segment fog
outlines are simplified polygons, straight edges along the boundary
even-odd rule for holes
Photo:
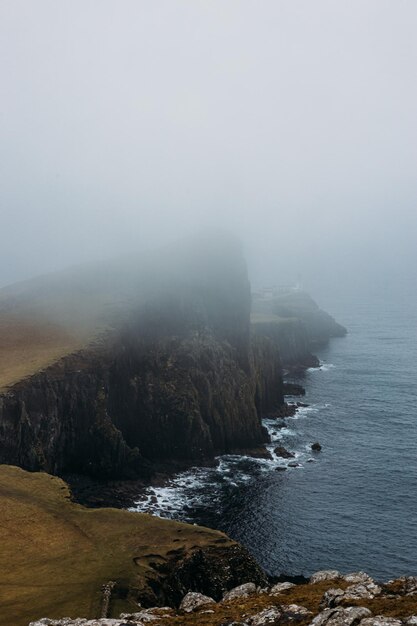
[[[417,218],[416,202],[417,90],[417,4],[412,0],[186,0],[36,0],[0,0],[1,119],[0,166],[1,237],[0,256],[0,286],[82,262],[98,260],[156,247],[195,232],[222,228],[242,238],[253,283],[286,282],[300,278],[307,288],[321,291],[346,285],[391,284],[415,279]]]

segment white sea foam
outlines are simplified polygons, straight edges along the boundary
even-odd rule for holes
[[[265,446],[273,458],[267,459],[241,455],[224,455],[217,458],[218,466],[208,468],[196,467],[180,473],[168,480],[165,485],[158,487],[149,487],[144,490],[140,498],[129,510],[150,513],[157,516],[178,519],[186,521],[194,521],[193,516],[197,510],[220,510],[225,488],[233,491],[256,482],[258,476],[282,468],[290,471],[303,468],[311,453],[310,446],[305,445],[300,449],[294,449],[288,442],[294,441],[297,445],[297,440],[302,433],[289,425],[279,429],[275,419],[264,419],[263,423],[272,441]],[[284,419],[294,421],[319,411],[321,407],[317,406],[297,407],[295,415]],[[286,459],[273,452],[278,445],[285,445],[295,456]],[[298,463],[298,467],[290,467],[289,463]]]

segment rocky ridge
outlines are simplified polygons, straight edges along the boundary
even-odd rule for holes
[[[146,608],[138,606],[130,613],[122,613],[119,618],[83,619],[64,618],[56,620],[45,618],[31,622],[29,626],[143,626],[147,624],[158,626],[190,625],[211,626],[285,626],[296,623],[300,626],[415,626],[417,622],[417,577],[403,577],[383,584],[377,583],[365,572],[356,572],[344,575],[334,570],[315,572],[306,585],[283,582],[261,587],[254,582],[247,582],[230,590],[217,600],[201,592],[189,591],[175,608],[170,606]]]

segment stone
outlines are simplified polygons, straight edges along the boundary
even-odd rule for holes
[[[324,594],[320,606],[322,608],[329,607],[327,608],[335,607],[343,603],[347,603],[351,601],[366,599],[372,599],[381,593],[381,589],[371,578],[368,582],[351,585],[344,590],[339,588],[334,588],[328,589]]]
[[[300,467],[300,464],[294,461],[288,463],[288,467],[292,467],[292,468],[296,467]]]
[[[341,577],[341,575],[339,571],[335,570],[321,570],[319,571],[314,573],[310,578],[310,583],[316,583],[321,582],[327,580],[331,580],[336,579]]]
[[[321,451],[322,449],[322,447],[320,443],[318,442],[316,442],[311,445],[311,449],[314,451]]]
[[[381,593],[382,589],[375,583],[374,583],[371,578],[371,582],[361,583],[347,587],[344,592],[343,599],[348,601],[352,600],[365,599],[372,599],[377,596]]]
[[[270,591],[271,594],[274,595],[280,594],[281,592],[296,586],[295,585],[295,583],[287,582],[280,582],[273,586]]]
[[[359,626],[402,626],[402,621],[398,619],[393,618],[379,615],[373,617],[362,619]]]
[[[133,613],[124,613],[120,614],[120,619],[133,620],[139,620],[144,617],[153,616],[163,616],[171,614],[175,611],[170,607],[152,607],[154,608],[142,609],[141,611]]]
[[[285,458],[294,458],[295,456],[295,454],[289,451],[284,447],[283,446],[279,446],[274,449],[275,454],[280,457]]]
[[[297,620],[297,621],[310,615],[313,613],[305,607],[300,605],[294,604],[288,605],[281,605],[281,609],[284,615],[282,616],[287,620]]]
[[[366,573],[361,571],[357,572],[353,572],[346,575],[342,577],[345,581],[353,584],[360,583],[374,582],[372,578]]]
[[[334,608],[327,608],[315,617],[310,624],[310,626],[356,626],[361,620],[373,616],[370,610],[364,607],[358,607],[357,606],[344,608],[340,607]]]
[[[392,580],[388,581],[384,587],[384,591],[398,595],[413,595],[417,594],[417,577],[411,576],[405,576]]]
[[[320,607],[321,609],[334,607],[338,605],[340,600],[344,595],[344,590],[339,588],[329,588],[324,594],[320,603]]]
[[[184,597],[180,605],[179,609],[187,613],[190,613],[194,611],[198,608],[206,605],[215,603],[214,599],[197,592],[189,592]]]
[[[265,609],[255,615],[251,617],[246,621],[249,626],[255,626],[274,625],[278,623],[282,616],[282,613],[279,607],[273,606]]]
[[[405,622],[406,626],[417,626],[417,614],[413,615],[412,615],[407,618],[406,618]]]
[[[256,593],[258,589],[254,583],[249,582],[236,587],[227,592],[223,597],[222,601],[227,601],[231,600],[235,598],[241,597],[243,598]]]

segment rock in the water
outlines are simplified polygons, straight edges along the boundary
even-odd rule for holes
[[[180,605],[180,610],[185,612],[190,613],[194,611],[199,607],[215,603],[214,599],[197,592],[189,592],[184,597]]]
[[[227,601],[231,600],[235,598],[241,597],[243,598],[256,593],[257,589],[256,584],[249,582],[251,583],[246,583],[232,589],[225,594],[222,601]]]
[[[299,463],[295,461],[292,461],[288,463],[288,467],[293,467],[291,468],[300,467],[300,464]]]
[[[274,449],[275,454],[280,457],[285,458],[294,458],[295,456],[295,454],[289,451],[284,447],[283,446],[279,446]]]
[[[251,626],[259,626],[274,625],[278,623],[282,616],[282,613],[279,607],[273,606],[265,609],[264,610],[248,619],[247,623]]]
[[[280,593],[295,586],[295,583],[287,582],[280,582],[282,583],[278,583],[271,588],[270,592],[273,596]]]
[[[335,570],[321,570],[319,571],[314,573],[310,578],[310,583],[316,583],[321,582],[327,580],[331,580],[336,579],[341,577],[341,575],[339,571]]]
[[[373,616],[370,610],[364,607],[358,607],[354,606],[354,607],[341,608],[341,607],[326,609],[317,615],[311,622],[310,626],[356,626],[361,620]]]
[[[322,449],[322,447],[320,443],[318,442],[316,442],[311,445],[311,449],[314,451],[321,451]]]

